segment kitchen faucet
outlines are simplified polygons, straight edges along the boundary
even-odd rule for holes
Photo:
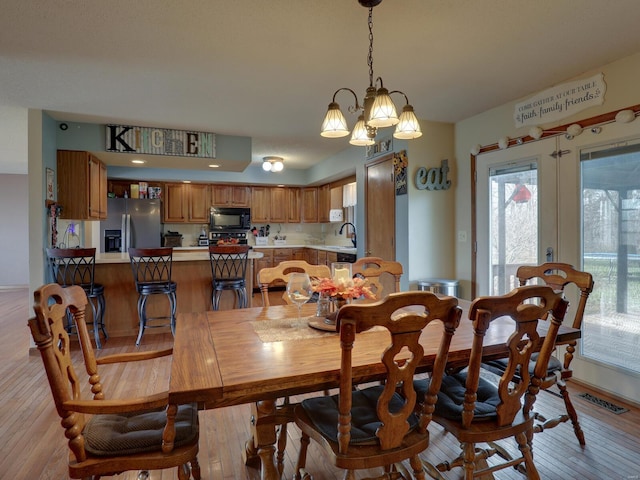
[[[351,240],[354,248],[357,248],[356,233],[356,228],[354,224],[349,222],[346,222],[342,224],[338,233],[339,233],[340,236],[342,234],[344,229],[347,225],[351,225],[353,229],[353,233],[351,235]]]

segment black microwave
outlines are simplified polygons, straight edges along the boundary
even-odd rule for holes
[[[210,231],[227,231],[250,230],[251,217],[250,216],[250,208],[238,208],[216,207],[210,207]]]

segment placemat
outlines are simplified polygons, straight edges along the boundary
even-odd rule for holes
[[[317,338],[325,336],[337,336],[336,332],[326,332],[315,329],[308,326],[308,321],[310,317],[304,316],[299,320],[290,318],[269,320],[255,321],[251,322],[255,332],[263,343]]]

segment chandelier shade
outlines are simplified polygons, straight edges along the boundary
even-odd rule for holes
[[[350,113],[359,112],[349,143],[358,146],[369,146],[374,145],[378,129],[387,127],[396,126],[393,136],[399,139],[415,139],[422,135],[419,123],[413,109],[404,93],[398,90],[389,91],[385,88],[381,77],[377,77],[374,82],[373,65],[373,8],[383,0],[357,0],[361,5],[368,8],[369,46],[368,62],[369,72],[369,85],[366,90],[362,105],[353,89],[342,87],[335,91],[321,127],[321,136],[329,138],[339,138],[349,135],[349,129],[345,118],[336,99],[337,94],[343,90],[348,91],[354,96],[354,105],[347,107]],[[405,98],[406,104],[403,108],[401,115],[398,117],[396,106],[391,98],[392,94],[400,94]]]
[[[328,110],[322,125],[321,136],[329,138],[340,138],[348,135],[349,131],[345,117],[340,110],[339,105],[335,102],[329,104]]]

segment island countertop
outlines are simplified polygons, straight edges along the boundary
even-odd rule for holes
[[[173,251],[172,259],[174,262],[195,261],[209,261],[209,256],[208,247],[189,247],[184,249],[174,248]],[[129,264],[130,260],[128,253],[114,252],[110,252],[108,253],[96,253],[96,264],[113,264],[124,263]],[[249,260],[261,258],[263,257],[263,253],[249,250]]]

